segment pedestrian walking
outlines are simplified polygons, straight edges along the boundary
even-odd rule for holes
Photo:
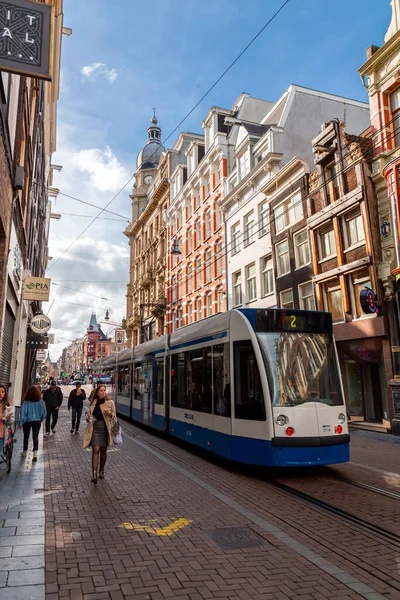
[[[9,399],[8,394],[6,388],[2,385],[0,385],[0,453],[2,452],[4,444],[4,440],[6,429],[6,425],[12,424],[14,417],[14,410]]]
[[[97,388],[89,405],[89,409],[86,414],[87,420],[87,424],[84,436],[83,448],[92,446],[92,482],[97,484],[97,474],[99,463],[99,454],[100,460],[99,479],[104,479],[104,469],[107,458],[107,448],[113,444],[112,427],[112,421],[116,416],[115,403],[107,394],[105,385],[99,385]]]
[[[50,421],[51,423],[51,430],[54,435],[56,432],[55,428],[58,420],[59,410],[62,404],[63,400],[63,394],[61,388],[57,386],[56,381],[52,380],[49,388],[43,394],[43,399],[46,406],[47,413],[46,420],[46,431],[44,435],[48,437],[50,433]]]
[[[86,398],[85,390],[83,390],[80,382],[76,382],[76,389],[71,391],[69,396],[68,403],[68,411],[70,412],[72,407],[72,415],[71,434],[73,433],[78,434],[80,423],[83,407],[83,403]]]
[[[26,457],[28,448],[30,433],[32,430],[33,444],[33,462],[37,462],[38,442],[39,434],[42,422],[46,417],[47,412],[45,404],[41,397],[41,393],[39,388],[35,386],[30,386],[27,391],[22,406],[21,406],[19,426],[23,428],[24,437],[23,442],[23,450],[21,453],[21,457]]]

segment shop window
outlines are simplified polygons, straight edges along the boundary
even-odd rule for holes
[[[332,318],[334,322],[343,321],[344,319],[343,307],[342,298],[342,293],[340,285],[340,282],[338,278],[334,278],[325,284],[326,306],[327,310],[332,313]]]
[[[294,235],[293,240],[294,240],[295,258],[296,267],[297,269],[309,264],[311,260],[310,255],[310,250],[309,243],[308,232],[306,229]]]
[[[274,292],[274,278],[273,263],[272,256],[262,257],[261,260],[262,288],[262,296],[264,297],[269,295]]]
[[[254,262],[253,264],[246,266],[246,297],[247,295],[246,301],[249,302],[256,300],[257,296],[256,275],[256,267]]]
[[[293,294],[293,289],[287,289],[289,290],[282,291],[280,294],[280,300],[281,308],[284,309],[293,309],[294,307]]]
[[[234,378],[235,384],[235,418],[256,421],[266,421],[266,414],[262,389],[259,371],[252,343],[249,339],[244,341],[234,342],[234,370],[235,374]]]
[[[277,268],[278,272],[278,276],[284,275],[290,272],[290,264],[289,249],[289,245],[288,240],[286,240],[276,245]]]
[[[316,310],[314,291],[313,283],[311,281],[306,283],[305,283],[298,286],[300,304],[300,308],[304,310]]]

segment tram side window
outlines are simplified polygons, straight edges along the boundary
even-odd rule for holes
[[[174,407],[183,408],[187,408],[186,378],[186,365],[185,352],[171,355],[171,405]]]
[[[156,359],[156,384],[155,403],[163,405],[164,376],[164,359],[165,358],[161,357]]]
[[[134,368],[134,378],[133,395],[133,399],[137,400],[141,400],[141,391],[140,389],[142,377],[142,368],[140,364],[136,364]]]
[[[253,347],[249,339],[244,341],[234,342],[235,394],[235,418],[240,419],[262,421],[266,420],[266,414],[260,376]]]
[[[231,417],[231,397],[230,382],[229,359],[229,344],[226,343],[213,346],[213,370],[214,392],[214,414],[220,416]]]
[[[212,412],[212,348],[208,347],[192,351],[186,353],[187,369],[188,409],[211,414]]]

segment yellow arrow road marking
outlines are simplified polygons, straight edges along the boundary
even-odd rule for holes
[[[119,525],[118,528],[123,528],[129,530],[143,531],[149,534],[157,535],[162,536],[170,536],[191,523],[193,522],[191,520],[180,518],[164,528],[152,526],[151,523],[156,523],[155,520],[146,521],[137,523],[129,522],[125,522]]]

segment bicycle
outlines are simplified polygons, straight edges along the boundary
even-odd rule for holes
[[[12,425],[6,425],[7,431],[7,439],[4,440],[3,450],[0,456],[0,464],[6,463],[7,467],[7,474],[10,474],[11,470],[11,464],[13,452],[14,444],[16,440],[13,432]]]

